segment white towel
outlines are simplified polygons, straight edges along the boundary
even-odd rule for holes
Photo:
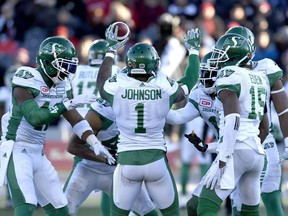
[[[234,172],[234,160],[232,155],[231,155],[226,163],[226,166],[223,174],[220,180],[220,189],[234,189],[235,185]]]

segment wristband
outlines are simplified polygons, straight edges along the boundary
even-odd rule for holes
[[[194,54],[194,55],[198,55],[199,57],[199,51],[195,49],[190,49],[189,51],[189,55]]]
[[[89,124],[86,120],[83,119],[83,120],[74,125],[72,129],[73,130],[73,134],[74,132],[81,140],[82,138],[82,136],[84,132],[89,131],[93,131]]]
[[[112,57],[110,58],[115,59],[115,54],[112,52],[106,52],[105,57]]]
[[[93,147],[93,144],[97,142],[99,142],[95,135],[94,134],[90,134],[86,139],[86,143],[87,143]]]
[[[286,148],[288,148],[288,137],[284,138],[285,149]]]

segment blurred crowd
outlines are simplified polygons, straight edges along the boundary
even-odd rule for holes
[[[288,2],[284,0],[159,0],[28,0],[7,0],[0,2],[1,11],[0,16],[0,86],[4,85],[4,74],[13,71],[20,65],[36,66],[35,61],[39,45],[47,36],[57,35],[67,37],[73,42],[78,52],[80,64],[87,64],[87,51],[93,40],[104,37],[106,28],[114,21],[122,21],[128,24],[132,32],[130,41],[122,51],[118,59],[119,63],[125,61],[125,52],[134,42],[145,41],[154,45],[161,57],[162,66],[167,74],[177,79],[179,72],[183,74],[183,69],[187,55],[183,42],[183,35],[187,29],[197,27],[201,29],[203,36],[200,57],[207,53],[214,45],[216,40],[229,28],[238,25],[247,26],[256,35],[256,51],[255,60],[267,57],[273,59],[288,75]]]

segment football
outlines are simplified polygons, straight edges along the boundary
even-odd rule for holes
[[[130,30],[127,24],[123,22],[116,22],[112,24],[114,27],[114,31],[117,31],[117,40],[120,41],[124,40],[125,38],[129,37],[130,33]]]

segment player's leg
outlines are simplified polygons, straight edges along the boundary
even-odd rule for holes
[[[101,201],[100,205],[102,216],[109,216],[110,214],[110,197],[104,192],[102,192]]]
[[[43,208],[45,211],[45,216],[68,216],[68,208],[69,207],[65,206],[61,208],[56,208],[58,209],[54,208],[55,207],[51,204],[46,204],[48,205],[43,206]]]
[[[204,182],[204,178],[205,178],[204,176],[194,190],[192,194],[192,197],[187,201],[186,206],[188,216],[197,216],[197,210],[199,199],[200,194],[202,190]]]
[[[275,140],[271,136],[267,137],[264,143],[264,147],[266,152],[267,158],[267,167],[262,184],[261,185],[261,197],[266,209],[267,215],[275,215],[284,216],[285,214],[282,206],[281,197],[281,166],[279,163],[279,156],[278,149],[276,145]]]
[[[73,174],[74,170],[76,167],[78,163],[82,161],[82,158],[78,157],[79,156],[74,156],[72,169],[64,185],[63,189],[64,193],[67,187],[67,183],[68,184],[70,179]]]
[[[239,189],[241,194],[242,204],[240,214],[246,216],[255,216],[259,215],[260,192],[260,175],[263,168],[264,160],[264,156],[257,153],[251,149],[250,151],[246,150],[239,150],[236,152],[244,152],[241,154],[237,154],[238,162],[245,164],[244,168],[247,170],[244,175],[242,175],[238,183],[239,185]]]
[[[113,172],[110,172],[101,174],[92,166],[87,165],[84,160],[79,162],[75,168],[65,191],[66,196],[68,201],[69,215],[76,215],[77,212],[82,203],[87,199],[91,192],[103,191],[110,195],[112,184]],[[114,167],[109,166],[108,168],[112,168],[114,171]],[[104,167],[109,165],[103,164]],[[108,215],[107,211],[105,214]]]
[[[40,154],[35,157],[35,165],[37,162],[37,167],[34,173],[35,191],[37,198],[38,203],[44,208],[46,215],[53,216],[64,215],[62,216],[68,215],[67,199],[62,189],[61,181],[60,180],[58,174],[55,169],[51,163],[44,154]]]
[[[133,204],[137,197],[141,189],[142,185],[142,178],[140,177],[142,172],[143,166],[126,165],[122,165],[118,164],[114,172],[113,179],[113,191],[111,197],[113,202],[110,202],[111,208],[110,215],[117,216],[122,216],[129,215],[129,213],[132,208]]]
[[[14,210],[14,216],[32,216],[37,204],[37,199],[35,193],[34,183],[33,178],[33,163],[28,155],[27,151],[20,147],[16,145],[15,146],[9,161],[7,173],[7,178],[12,199]]]
[[[159,160],[149,164],[147,167],[146,173],[149,169],[149,176],[145,180],[145,184],[149,195],[164,216],[175,216],[180,215],[179,207],[178,194],[174,178],[166,158],[163,158]]]
[[[158,214],[153,203],[152,202],[144,185],[142,185],[141,189],[137,196],[137,198],[134,203],[132,209],[136,214],[137,215],[154,216],[158,216]]]

